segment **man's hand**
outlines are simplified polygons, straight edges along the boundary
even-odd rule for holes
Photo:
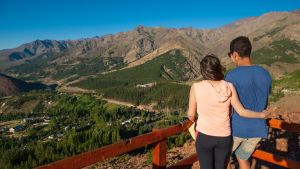
[[[195,116],[188,116],[188,119],[193,122],[195,121]]]

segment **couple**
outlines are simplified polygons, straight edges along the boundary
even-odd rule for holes
[[[208,55],[204,57],[200,63],[202,76],[204,80],[193,84],[190,91],[189,101],[188,116],[191,121],[195,121],[195,116],[197,111],[198,117],[196,124],[196,147],[201,169],[223,169],[227,167],[231,168],[228,162],[229,155],[234,152],[236,156],[241,169],[251,169],[248,160],[261,138],[267,138],[268,130],[265,119],[266,113],[262,111],[267,107],[268,101],[268,96],[270,92],[272,80],[270,75],[266,70],[261,67],[256,65],[252,65],[250,57],[252,46],[250,41],[247,37],[241,36],[231,41],[230,46],[230,51],[228,55],[237,67],[228,72],[224,80],[223,68],[218,58],[213,55]],[[231,113],[231,105],[233,109]]]

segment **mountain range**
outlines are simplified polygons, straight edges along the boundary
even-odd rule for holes
[[[250,38],[253,44],[253,56],[254,63],[264,65],[276,78],[293,71],[299,68],[300,54],[300,10],[291,12],[273,12],[265,14],[261,16],[243,19],[216,29],[173,28],[151,27],[139,26],[132,31],[122,32],[112,35],[74,40],[38,40],[28,43],[22,45],[13,49],[0,50],[0,71],[15,77],[19,77],[25,80],[49,80],[60,81],[64,80],[71,81],[80,77],[107,73],[122,69],[126,69],[139,66],[164,54],[175,50],[179,50],[186,60],[186,64],[191,71],[186,71],[185,80],[192,80],[199,76],[199,60],[209,53],[214,53],[221,59],[223,64],[228,68],[232,67],[229,59],[226,54],[229,50],[229,44],[231,40],[240,35],[247,36]]]

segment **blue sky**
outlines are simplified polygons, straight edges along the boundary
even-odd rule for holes
[[[13,48],[24,43],[39,39],[54,39],[58,40],[75,39],[105,35],[134,29],[137,25],[152,26],[157,26],[178,28],[183,27],[206,28],[216,28],[243,18],[260,15],[272,11],[290,11],[300,9],[300,0],[249,0],[246,2],[243,0],[211,0],[207,1],[199,0],[106,0],[0,0],[0,49]]]

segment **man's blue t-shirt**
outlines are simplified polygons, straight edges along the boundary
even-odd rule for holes
[[[240,66],[228,72],[226,76],[225,80],[232,83],[235,87],[239,97],[240,101],[246,110],[247,109],[259,112],[263,111],[267,107],[268,101],[268,97],[270,93],[272,84],[272,79],[269,73],[263,68],[254,64],[253,66]],[[258,137],[267,138],[268,132],[268,128],[265,119],[253,118],[248,118],[242,117],[233,109],[232,122],[232,135],[237,137],[246,138],[251,138]]]

